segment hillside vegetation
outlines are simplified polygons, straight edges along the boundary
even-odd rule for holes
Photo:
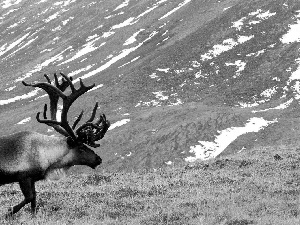
[[[59,181],[41,182],[37,184],[38,198],[38,211],[35,218],[31,217],[29,207],[21,211],[12,219],[8,220],[2,219],[1,224],[119,224],[133,224],[152,225],[163,224],[232,225],[246,225],[250,224],[273,225],[299,224],[300,220],[299,195],[300,191],[300,148],[293,146],[278,146],[280,147],[259,148],[241,152],[233,156],[188,164],[182,164],[162,169],[112,173],[108,172],[98,173],[91,173],[87,175],[72,175]],[[1,187],[1,215],[5,213],[9,206],[20,201],[22,197],[17,185],[7,185]]]

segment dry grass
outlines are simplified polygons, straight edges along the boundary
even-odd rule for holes
[[[203,224],[207,225],[218,224],[235,225],[258,224],[299,224],[300,220],[299,196],[300,190],[300,175],[299,171],[300,151],[295,147],[261,148],[243,152],[233,157],[222,158],[204,162],[198,162],[194,164],[179,165],[163,169],[126,173],[120,173],[110,174],[106,172],[102,174],[78,175],[72,175],[65,179],[54,182],[40,182],[37,187],[38,193],[38,212],[35,218],[32,218],[29,212],[29,206],[22,210],[11,220],[2,219],[1,224],[138,224],[148,225],[153,224]],[[10,205],[20,201],[22,197],[16,185],[1,186],[1,211],[3,215]],[[274,154],[278,154],[283,158],[275,161]]]

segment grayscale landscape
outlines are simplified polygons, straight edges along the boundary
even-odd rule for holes
[[[85,110],[84,121],[89,117],[95,103],[99,101],[100,111],[111,121],[111,126],[95,151],[104,162],[95,170],[82,166],[72,167],[66,176],[58,180],[41,181],[37,183],[37,214],[32,218],[28,205],[11,219],[2,217],[11,206],[20,201],[23,197],[17,183],[0,186],[0,224],[170,224],[237,225],[260,224],[300,224],[300,106],[300,2],[295,0],[83,0],[4,0],[0,3],[0,136],[28,130],[50,135],[59,135],[53,129],[36,121],[36,112],[43,112],[43,105],[50,101],[42,90],[25,87],[22,82],[45,82],[44,73],[53,78],[54,73],[62,72],[73,77],[75,86],[79,87],[79,77],[88,85],[95,83],[95,87],[75,102],[70,110],[70,120],[75,120],[81,110]]]

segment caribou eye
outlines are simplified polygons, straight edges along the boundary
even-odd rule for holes
[[[79,148],[79,151],[82,153],[86,152],[85,151],[85,149],[81,148]]]

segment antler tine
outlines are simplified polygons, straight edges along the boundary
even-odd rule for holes
[[[95,86],[95,84],[94,84],[90,86],[84,86],[83,82],[81,80],[80,84],[81,84],[79,89],[75,89],[73,83],[71,87],[71,90],[73,85],[74,89],[73,91],[72,89],[72,93],[68,96],[67,96],[66,100],[63,101],[63,108],[62,115],[62,119],[66,120],[67,116],[67,113],[70,107],[75,100],[82,95]],[[68,83],[72,81],[68,78],[67,83],[68,81]]]
[[[75,129],[78,123],[81,119],[83,115],[84,111],[83,109],[81,112],[74,123],[72,127],[73,131]]]
[[[89,145],[94,148],[100,147],[100,144],[96,144],[95,142],[90,142]]]
[[[66,130],[61,128],[60,125],[61,125],[60,122],[52,120],[44,119],[41,120],[39,117],[40,117],[40,112],[38,112],[36,116],[36,118],[39,123],[43,123],[54,128],[56,131],[62,134],[67,137],[71,135]],[[45,117],[45,113],[44,111],[44,115]]]
[[[56,73],[54,73],[55,84],[57,88],[61,90],[63,93],[69,85],[70,85],[68,81],[63,77],[62,79],[62,83],[60,85],[58,79],[58,78]],[[73,79],[71,76],[70,78],[71,82]]]
[[[103,115],[100,115],[100,117],[98,121],[97,120],[96,125],[101,125],[99,124],[103,121],[106,121],[106,117],[105,114],[101,114]]]
[[[93,127],[91,128],[98,130],[102,128],[99,125],[100,123],[97,124],[96,122],[95,125],[92,121],[94,120],[98,106],[98,102],[97,101],[92,111],[92,115],[91,115],[90,119],[89,119],[82,125],[76,130],[77,135],[78,134],[87,127]],[[77,123],[76,122],[76,126],[78,122],[80,121],[78,119],[78,117],[76,121]],[[75,128],[74,124],[73,126],[73,130]],[[81,120],[81,117],[80,118]]]
[[[37,113],[36,118],[38,122],[47,124],[47,125],[51,126],[58,132],[64,135],[68,135],[66,131],[59,126],[60,125],[58,121],[48,120],[47,117],[47,104],[45,104],[44,107],[43,115],[44,119],[42,120],[38,117],[40,117],[40,112]]]
[[[95,86],[95,83],[89,86],[85,86],[81,78],[79,78],[80,84],[80,86],[79,91],[80,89],[82,93],[83,91],[86,92],[91,89]]]
[[[45,104],[44,107],[43,115],[44,119],[42,120],[39,118],[40,112],[38,112],[36,118],[38,122],[47,124],[47,125],[51,126],[58,132],[64,135],[65,136],[69,136],[69,135],[65,128],[62,128],[60,122],[59,122],[55,120],[56,112],[56,110],[54,116],[52,111],[51,114],[51,120],[48,120],[47,117],[47,104]],[[55,109],[57,109],[57,106],[55,106]],[[52,102],[51,102],[52,104],[54,103]],[[74,136],[75,138],[75,135]]]
[[[94,120],[98,106],[98,102],[97,101],[93,109],[92,114],[89,120],[88,119],[86,123],[92,122]],[[82,118],[84,112],[82,109],[82,111],[78,117],[77,118],[72,127],[73,131],[77,125]]]
[[[58,74],[54,73],[54,81],[57,88],[61,87],[60,86],[57,75]],[[61,89],[60,88],[60,90],[61,90]],[[63,91],[63,90],[62,89],[62,91]]]
[[[50,85],[51,83],[51,81],[48,75],[46,74],[44,74],[44,76],[47,80]]]
[[[72,93],[76,91],[76,90],[73,83],[72,84],[72,79],[67,76],[64,74],[60,72],[60,73],[70,86]]]
[[[54,86],[48,83],[43,83],[29,84],[24,81],[22,81],[23,85],[28,86],[34,87],[38,87],[41,88],[47,92],[50,97],[52,94],[57,95],[65,100],[66,96],[61,90]]]
[[[93,109],[92,114],[89,120],[86,121],[88,122],[92,122],[94,120],[98,106],[98,102],[97,101]]]
[[[44,110],[43,115],[44,119],[47,119],[47,112],[46,114],[47,110],[47,104],[44,105]]]

